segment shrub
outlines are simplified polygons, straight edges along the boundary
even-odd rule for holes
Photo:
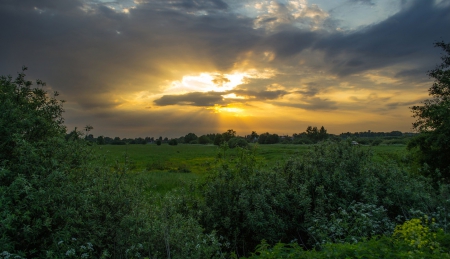
[[[259,169],[254,163],[254,155],[249,151],[242,150],[236,163],[225,163],[201,185],[199,190],[202,197],[197,203],[198,209],[203,212],[199,219],[207,231],[217,231],[218,235],[224,236],[230,244],[230,248],[238,255],[244,255],[264,239],[271,245],[279,241],[288,242],[295,240],[308,247],[320,245],[330,242],[356,242],[373,236],[391,233],[397,220],[406,219],[414,215],[413,211],[431,211],[438,203],[432,195],[433,191],[426,179],[411,176],[395,164],[372,162],[372,152],[344,142],[338,143],[326,142],[312,147],[306,155],[292,158],[271,169]]]
[[[237,147],[246,148],[249,146],[248,142],[243,138],[238,137],[234,137],[229,140],[228,143],[229,148],[233,148]]]

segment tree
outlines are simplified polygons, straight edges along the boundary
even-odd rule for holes
[[[199,144],[207,144],[211,142],[211,140],[205,135],[203,135],[199,137],[198,140]]]
[[[189,144],[190,142],[198,139],[197,135],[193,133],[188,133],[184,138],[185,143]]]
[[[318,135],[318,139],[320,140],[324,140],[328,138],[327,130],[322,126],[319,131]]]
[[[250,134],[251,139],[251,143],[252,142],[258,141],[257,140],[259,136],[256,132],[257,131],[252,131],[251,136]]]
[[[450,144],[450,43],[445,43],[443,41],[434,43],[434,46],[441,48],[444,52],[441,58],[443,62],[432,70],[428,72],[428,76],[435,81],[428,91],[432,98],[424,101],[421,105],[410,107],[413,113],[413,117],[417,119],[413,124],[413,128],[417,131],[421,133],[409,143],[408,148],[411,149],[416,148],[418,151],[419,162],[427,164],[430,168],[427,173],[436,179],[440,175],[435,173],[437,169],[443,177],[450,180]]]
[[[100,145],[104,145],[105,144],[105,140],[103,136],[99,136],[98,138],[97,136],[97,144]]]
[[[228,130],[222,134],[223,138],[225,142],[229,142],[227,141],[234,137],[236,137],[236,131],[232,130],[234,129],[230,129]]]
[[[214,145],[220,146],[224,141],[224,139],[222,135],[223,134],[216,134],[215,138],[214,139]]]

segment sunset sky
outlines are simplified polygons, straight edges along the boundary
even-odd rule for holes
[[[427,98],[432,81],[426,73],[440,63],[440,50],[432,46],[437,41],[450,42],[450,0],[280,0],[276,1],[230,0],[0,0],[0,74],[15,76],[24,64],[28,69],[28,79],[41,79],[47,83],[47,90],[60,92],[60,97],[65,100],[65,117],[68,130],[89,124],[95,127],[91,134],[115,137],[178,137],[191,132],[199,134],[223,132],[232,128],[240,135],[266,132],[289,135],[305,131],[307,126],[323,126],[331,133],[363,131],[411,131],[412,115],[409,108]]]

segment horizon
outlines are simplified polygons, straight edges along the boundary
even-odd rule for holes
[[[112,139],[119,137],[121,140],[126,139],[149,138],[154,138],[156,141],[159,137],[171,139],[176,139],[184,137],[188,134],[192,133],[199,137],[205,135],[218,134],[222,134],[225,132],[213,132],[202,134],[198,134],[194,132],[189,132],[183,135],[173,137],[164,135],[156,136],[150,136],[150,135],[134,137],[108,136],[104,135],[96,135],[90,132],[86,133],[83,132],[85,137],[86,136],[92,135],[93,138],[97,138],[101,136],[104,137],[108,137]],[[393,130],[394,131],[377,132],[369,130],[367,131],[354,132],[350,131],[338,133],[331,133],[327,132],[328,135],[341,136],[339,135],[351,133],[349,134],[371,133],[375,134],[384,133],[401,132],[403,134],[419,134],[416,132],[405,132]],[[294,134],[298,134],[305,133],[305,131],[290,133],[292,134],[279,134],[276,132],[270,132],[264,131],[258,132],[254,131],[259,135],[267,133],[279,135],[277,136],[282,137],[293,137]],[[236,137],[242,137],[244,138],[251,135],[252,132],[243,135],[236,133]],[[70,134],[71,131],[67,131],[66,134]],[[233,130],[232,128],[228,130]]]
[[[64,117],[67,131],[92,125],[94,135],[133,138],[149,136],[180,137],[192,132],[199,136],[233,129],[237,132],[275,133],[281,136],[302,132],[309,126],[324,126],[330,134],[347,133],[349,128],[356,132],[389,132],[393,131],[412,132],[413,117],[409,107],[416,105],[429,98],[428,91],[433,82],[426,73],[440,63],[440,50],[433,47],[435,41],[450,42],[450,0],[378,0],[280,0],[276,1],[238,0],[178,0],[174,1],[154,0],[65,0],[23,1],[7,0],[0,3],[0,26],[4,40],[0,42],[2,52],[1,75],[16,75],[24,65],[30,69],[26,72],[28,80],[43,79],[48,92],[58,91],[61,99],[66,100]]]

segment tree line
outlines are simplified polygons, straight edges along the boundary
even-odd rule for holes
[[[383,140],[402,139],[408,139],[415,135],[415,133],[403,133],[399,131],[383,132],[366,132],[342,133],[338,135],[328,133],[324,126],[319,127],[313,126],[308,126],[304,132],[299,133],[295,133],[291,135],[280,135],[267,132],[260,134],[254,131],[247,135],[241,136],[237,135],[236,131],[230,129],[222,133],[211,133],[198,136],[197,134],[191,132],[183,136],[176,138],[170,138],[161,136],[157,138],[153,137],[122,138],[118,137],[110,138],[112,137],[98,136],[96,138],[88,132],[94,128],[90,126],[89,131],[86,131],[85,140],[102,145],[110,144],[113,145],[139,144],[155,144],[159,145],[164,144],[174,145],[183,144],[213,144],[218,146],[224,143],[228,143],[230,139],[237,138],[231,143],[240,142],[240,146],[245,146],[244,143],[273,144],[279,143],[288,144],[314,144],[329,139],[337,140],[350,139],[358,141],[358,143],[372,145],[379,145]],[[83,132],[75,130],[66,135],[66,140],[74,136],[79,136]],[[406,144],[406,141],[401,140],[397,141],[389,141],[385,143],[400,144]]]

